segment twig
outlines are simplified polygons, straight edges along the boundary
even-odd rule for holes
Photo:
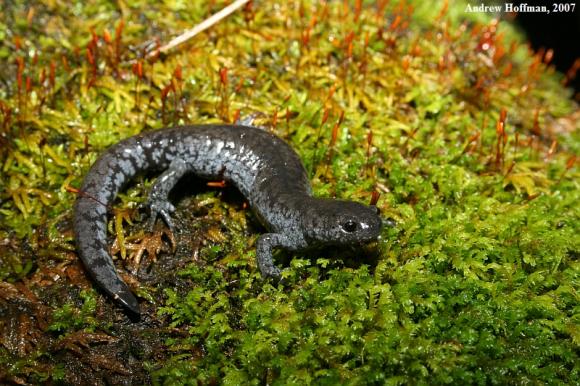
[[[159,52],[164,53],[194,37],[196,35],[210,27],[229,15],[250,1],[251,0],[236,0],[235,2],[229,5],[197,25],[193,28],[185,32],[173,39],[168,43],[164,45],[157,50],[152,51],[147,54],[147,57],[151,57],[155,55]]]

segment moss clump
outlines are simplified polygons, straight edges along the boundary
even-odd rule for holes
[[[0,255],[0,379],[4,382],[77,384],[88,377],[96,383],[355,384],[572,384],[578,381],[578,255],[580,240],[578,169],[578,108],[561,85],[566,80],[549,66],[550,55],[531,52],[508,22],[492,20],[488,14],[464,13],[466,3],[390,2],[254,2],[168,55],[144,60],[144,53],[221,9],[226,2],[146,4],[142,1],[69,5],[57,2],[24,5],[8,0],[0,9],[0,76]],[[174,193],[180,232],[171,236],[160,223],[153,233],[145,232],[141,204],[155,176],[141,176],[119,197],[110,219],[111,243],[121,274],[142,300],[144,317],[133,324],[110,300],[93,290],[76,256],[70,221],[75,192],[93,160],[108,146],[137,132],[177,124],[235,121],[238,117],[259,113],[259,121],[292,144],[306,164],[316,194],[368,202],[380,192],[378,206],[395,227],[384,229],[379,245],[358,251],[313,251],[294,256],[279,254],[280,264],[289,266],[285,286],[262,282],[254,261],[254,241],[262,230],[236,191],[187,179]]]

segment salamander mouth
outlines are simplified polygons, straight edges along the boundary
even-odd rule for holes
[[[360,262],[366,261],[370,258],[372,261],[372,256],[376,256],[379,252],[379,244],[377,239],[373,241],[355,243],[344,246],[334,246],[337,248],[346,256],[351,257],[356,257],[356,260]]]
[[[360,236],[359,234],[356,238],[352,239],[346,237],[335,241],[336,242],[330,243],[338,246],[352,246],[358,248],[371,244],[376,244],[379,238],[379,232],[375,235],[366,235]]]
[[[366,241],[362,241],[357,244],[357,247],[361,249],[368,249],[366,248],[372,249],[377,247],[378,245],[378,241],[377,239],[373,239],[373,240]]]

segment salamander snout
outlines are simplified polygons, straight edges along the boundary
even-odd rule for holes
[[[361,204],[351,203],[356,205],[348,205],[350,210],[346,210],[343,214],[339,215],[339,227],[342,234],[342,240],[350,242],[365,242],[374,240],[379,236],[382,225],[382,221],[379,215],[378,209],[374,206],[365,206]]]
[[[382,221],[377,208],[374,206],[367,206],[356,202],[339,200],[317,199],[316,205],[312,205],[315,210],[310,213],[312,223],[307,227],[307,235],[309,239],[318,243],[339,245],[358,244],[376,240],[380,233],[382,225]]]

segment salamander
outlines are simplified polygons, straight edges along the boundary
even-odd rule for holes
[[[162,172],[153,184],[147,199],[147,205],[150,210],[149,226],[159,217],[173,230],[171,215],[175,209],[168,199],[169,192],[185,174],[192,173],[203,178],[223,179],[232,183],[245,197],[256,216],[268,231],[257,239],[256,246],[257,263],[263,277],[280,278],[281,272],[274,264],[272,254],[275,248],[297,251],[313,247],[359,244],[375,240],[379,235],[382,223],[378,208],[351,201],[313,197],[309,179],[300,158],[288,144],[270,132],[252,125],[205,125],[183,126],[145,132],[118,142],[103,153],[86,174],[75,203],[73,224],[78,254],[91,277],[109,295],[133,314],[140,315],[139,302],[116,272],[107,242],[107,212],[118,192],[137,174],[156,170]]]

